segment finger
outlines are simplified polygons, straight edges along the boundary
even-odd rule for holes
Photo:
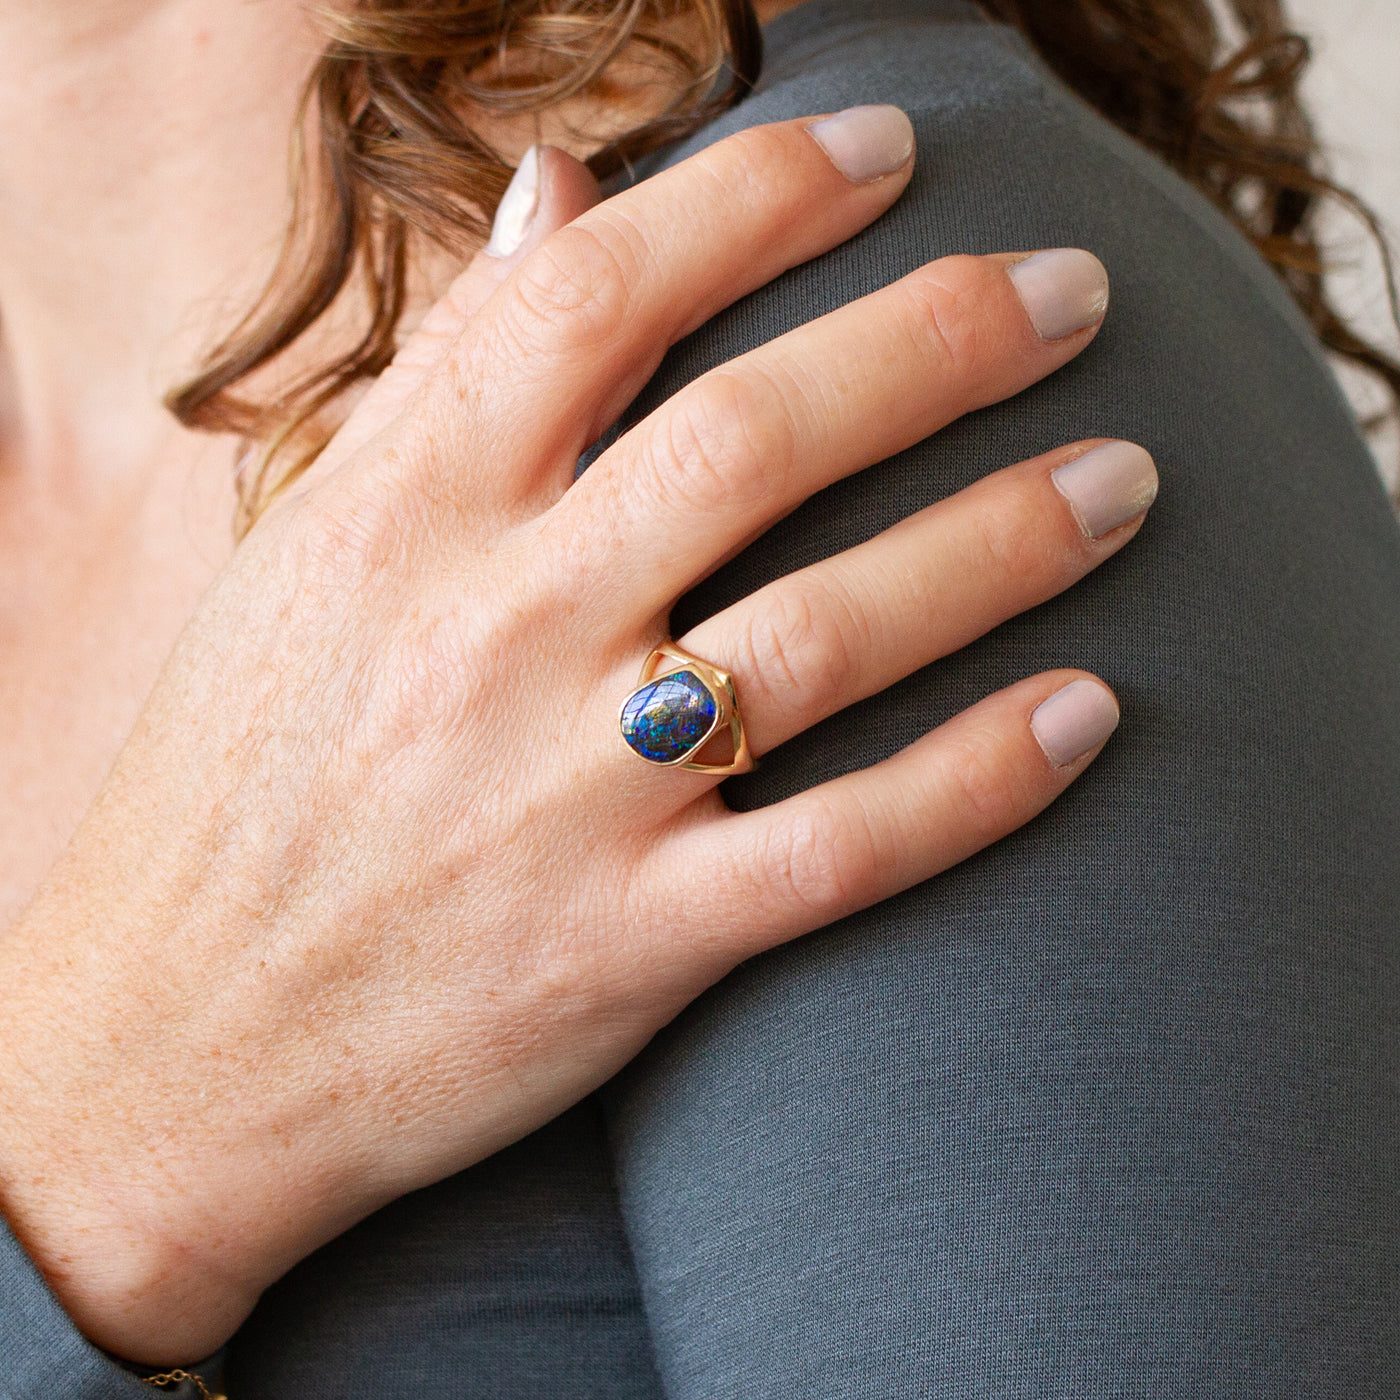
[[[1057,369],[1091,343],[1103,318],[1108,296],[1108,276],[1096,258],[1082,250],[1055,250],[1039,254],[946,257],[705,374],[667,401],[598,459],[560,506],[558,526],[597,556],[589,560],[637,607],[662,610],[744,541],[830,483],[909,447],[965,413],[1009,397]]]
[[[394,420],[468,322],[523,259],[553,233],[588,210],[602,198],[598,182],[586,165],[554,146],[534,146],[525,154],[498,208],[490,239],[434,305],[359,403],[318,460],[305,485],[333,469]]]
[[[666,896],[683,927],[712,930],[708,955],[729,964],[862,909],[936,875],[1022,826],[1051,803],[1093,761],[1119,722],[1118,704],[1106,685],[1083,672],[1063,671],[1040,675],[1001,691],[958,715],[890,759],[752,813],[728,813],[689,825],[653,854],[668,875]],[[679,882],[674,873],[681,869],[696,873]],[[684,852],[672,849],[673,841],[684,841]]]
[[[679,643],[686,651],[712,661],[733,676],[750,745],[760,755],[827,717],[971,642],[1006,620],[1060,593],[1116,552],[1135,535],[1157,492],[1157,474],[1150,454],[1131,443],[1087,442],[1005,469],[924,510],[859,546],[776,581],[690,631]]]
[[[577,218],[602,200],[602,192],[596,179],[586,165],[557,147],[536,145],[525,154],[497,210],[490,239],[464,275],[465,286],[461,294],[471,313],[479,309],[516,266],[551,234]]]
[[[432,381],[438,399],[458,423],[469,427],[484,459],[508,450],[515,460],[539,463],[539,482],[557,494],[569,483],[578,455],[634,398],[670,344],[740,297],[853,235],[891,205],[909,179],[913,157],[913,129],[902,111],[879,107],[758,127],[735,134],[591,209],[526,256],[446,355]],[[439,470],[463,471],[461,447],[440,453]]]

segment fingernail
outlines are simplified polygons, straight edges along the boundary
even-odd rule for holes
[[[1039,705],[1031,715],[1030,724],[1035,737],[1050,763],[1056,767],[1066,767],[1105,741],[1119,725],[1120,711],[1114,698],[1105,686],[1086,680],[1075,680],[1054,693]]]
[[[540,163],[537,146],[532,145],[522,159],[498,206],[489,240],[484,250],[488,255],[499,258],[508,256],[516,251],[524,240],[538,207]]]
[[[914,133],[910,120],[903,110],[891,105],[864,105],[849,108],[811,124],[807,129],[842,175],[854,183],[866,183],[899,170],[907,163],[914,150]]]
[[[1097,447],[1052,472],[1050,478],[1056,489],[1067,502],[1085,535],[1091,538],[1097,538],[1137,518],[1151,506],[1157,495],[1158,477],[1152,456],[1137,444],[1119,441]]]
[[[1093,254],[1077,249],[1056,249],[1040,252],[1009,267],[1009,274],[1035,329],[1043,340],[1052,342],[1097,325],[1103,318],[1108,304],[1109,286],[1106,270]]]

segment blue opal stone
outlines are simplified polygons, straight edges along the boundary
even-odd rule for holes
[[[701,743],[714,725],[718,708],[715,696],[693,671],[682,670],[644,685],[627,700],[621,714],[622,735],[630,747],[643,758],[658,764],[676,763]]]

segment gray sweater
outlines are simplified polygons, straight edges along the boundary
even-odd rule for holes
[[[1092,349],[1051,380],[821,494],[680,603],[675,633],[781,574],[855,543],[998,467],[1080,437],[1129,437],[1158,457],[1163,493],[1139,540],[1068,594],[770,754],[758,773],[726,784],[730,805],[751,808],[893,752],[984,693],[1045,667],[1080,665],[1101,673],[1123,697],[1124,724],[1097,765],[1045,817],[943,877],[742,968],[684,1014],[607,1089],[497,1158],[391,1206],[309,1258],[273,1288],[226,1351],[232,1400],[315,1397],[529,1400],[884,1400],[1111,1400],[1395,1400],[1400,1379],[1400,536],[1358,433],[1306,326],[1266,267],[1199,197],[1050,78],[1019,39],[958,0],[812,0],[771,25],[760,91],[665,159],[672,162],[737,127],[870,102],[898,102],[916,121],[920,157],[912,186],[892,212],[850,243],[746,299],[675,348],[625,421],[632,421],[703,370],[945,253],[1079,245],[1099,253],[1114,279],[1111,314]],[[8,1236],[0,1244],[0,1397],[84,1400],[151,1393],[85,1344]]]

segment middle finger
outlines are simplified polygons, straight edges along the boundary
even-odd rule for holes
[[[1093,254],[1071,248],[1033,255],[956,256],[940,259],[880,290],[796,329],[703,375],[671,398],[604,453],[554,509],[554,524],[636,615],[667,610],[678,596],[768,525],[832,482],[904,450],[964,414],[1022,391],[1071,359],[1093,339],[1107,306],[1108,276]]]

